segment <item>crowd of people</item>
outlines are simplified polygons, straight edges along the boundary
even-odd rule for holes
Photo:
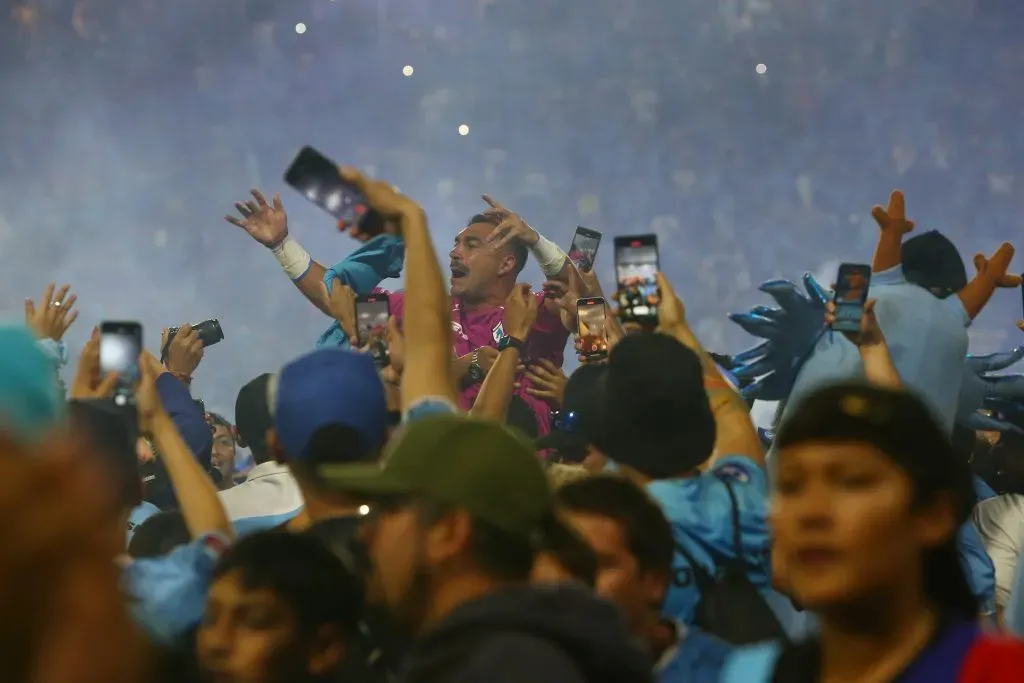
[[[878,226],[867,300],[854,330],[836,331],[837,302],[813,279],[768,282],[761,288],[779,303],[734,318],[763,342],[740,354],[711,354],[691,328],[682,295],[658,272],[656,324],[623,323],[610,305],[603,327],[608,353],[588,354],[577,336],[580,367],[566,376],[562,366],[581,298],[615,300],[615,287],[574,262],[516,212],[487,194],[451,245],[447,279],[423,207],[388,183],[343,166],[338,180],[359,191],[378,220],[337,226],[358,248],[332,267],[317,262],[290,231],[285,202],[255,189],[226,218],[266,253],[329,323],[314,348],[240,387],[232,416],[208,412],[189,386],[207,348],[197,325],[163,331],[159,358],[143,349],[132,372],[105,372],[104,334],[96,327],[65,384],[65,332],[78,321],[77,297],[66,284],[25,302],[25,323],[0,327],[1,506],[10,520],[0,545],[0,614],[5,615],[0,667],[11,680],[39,683],[190,681],[229,683],[427,681],[1024,682],[1024,393],[1020,376],[991,374],[1024,355],[968,356],[967,326],[1001,289],[1021,293],[1011,243],[973,259],[973,278],[953,242],[936,230],[915,234],[901,191],[870,212]],[[389,320],[368,339],[361,332],[358,303],[367,297],[388,301]],[[750,416],[751,398],[783,401],[773,430],[758,430]],[[541,288],[519,280],[529,258],[548,278]],[[382,291],[381,280],[402,275],[404,291]]]

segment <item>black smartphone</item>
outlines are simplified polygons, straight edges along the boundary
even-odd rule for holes
[[[843,263],[839,266],[834,294],[835,312],[835,319],[830,328],[836,331],[857,334],[860,330],[864,307],[867,302],[871,276],[871,267],[866,264]]]
[[[140,377],[138,359],[143,347],[142,326],[138,321],[103,321],[100,328],[100,369],[102,377],[112,372],[120,374],[120,388],[130,391],[137,383]]]
[[[390,305],[388,296],[384,294],[375,294],[356,297],[356,321],[358,346],[363,347],[368,345],[371,357],[382,367],[388,364],[387,326],[390,315]]]
[[[646,326],[657,326],[660,295],[656,279],[659,266],[657,236],[652,234],[615,237],[614,243],[619,315],[623,322],[634,322]]]
[[[285,173],[283,180],[306,198],[349,227],[357,225],[361,233],[374,234],[381,232],[383,228],[383,219],[378,213],[372,210],[364,196],[357,188],[340,177],[337,164],[312,147],[306,146],[300,150]]]
[[[592,359],[607,357],[608,352],[608,340],[606,320],[606,301],[599,297],[577,299],[578,335],[580,339],[580,348],[579,353],[583,358]]]
[[[592,230],[578,225],[569,250],[568,257],[578,270],[582,272],[588,272],[592,270],[596,261],[596,257],[602,235],[599,231]]]

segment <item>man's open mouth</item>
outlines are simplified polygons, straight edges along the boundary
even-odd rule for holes
[[[462,278],[468,275],[468,269],[461,264],[453,262],[450,266],[451,276],[452,279]]]

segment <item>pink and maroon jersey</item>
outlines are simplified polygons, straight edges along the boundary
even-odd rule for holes
[[[499,341],[505,334],[503,323],[504,307],[498,307],[465,311],[458,299],[453,298],[451,315],[452,327],[452,355],[461,356],[471,353],[476,349],[485,346],[497,347]],[[569,334],[558,316],[551,313],[544,305],[543,294],[537,294],[540,301],[537,318],[527,342],[527,357],[525,363],[546,358],[560,368],[563,362],[563,354]],[[521,387],[514,392],[529,405],[537,416],[541,435],[549,432],[550,408],[543,401],[526,393],[529,381],[523,377]],[[404,317],[404,291],[389,294],[391,314],[396,317],[400,325]],[[472,405],[480,389],[480,384],[473,384],[461,392],[461,407],[467,411]]]

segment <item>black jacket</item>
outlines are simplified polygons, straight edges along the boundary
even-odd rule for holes
[[[459,607],[440,623],[418,639],[407,654],[402,682],[411,683],[648,683],[653,680],[651,659],[638,648],[617,608],[582,589],[567,586],[549,587],[524,586],[503,590]]]

